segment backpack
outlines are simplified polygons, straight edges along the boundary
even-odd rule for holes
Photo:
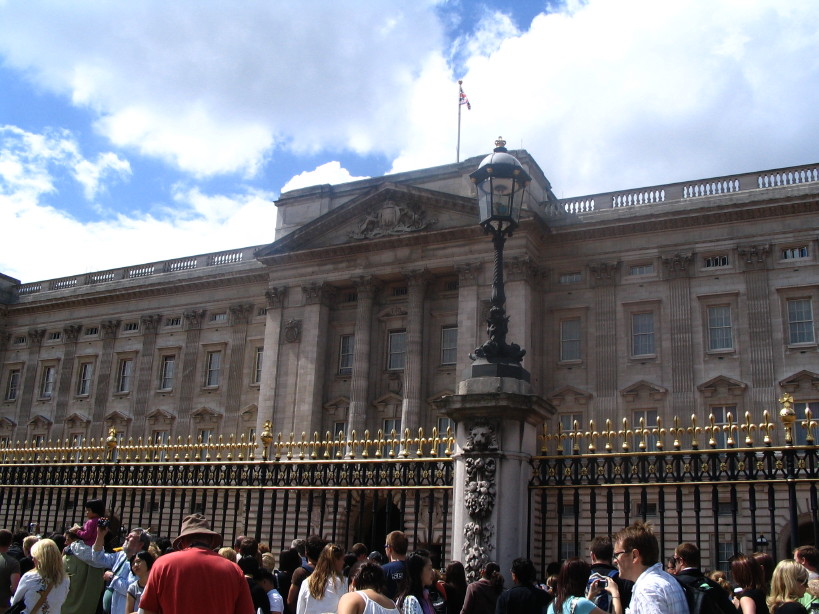
[[[719,593],[713,593],[710,591],[717,591],[724,592],[720,585],[713,584],[706,578],[701,579],[694,584],[687,584],[675,577],[685,594],[689,609],[690,614],[724,614],[722,610],[719,606],[716,598]]]
[[[598,608],[606,612],[613,612],[613,603],[610,594],[604,590],[592,600]],[[606,573],[605,577],[609,577],[611,581],[615,581],[619,574],[618,570],[612,569]],[[586,594],[588,595],[592,582],[603,576],[598,573],[594,573],[590,578],[586,590]]]

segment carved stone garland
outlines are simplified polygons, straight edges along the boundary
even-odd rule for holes
[[[495,479],[499,446],[498,446],[496,426],[492,423],[482,420],[472,423],[463,451],[465,471],[465,487],[464,504],[470,519],[464,526],[464,564],[469,581],[473,581],[478,579],[482,567],[491,560],[490,554],[493,549],[492,539],[494,527],[490,520],[496,501],[496,486]]]

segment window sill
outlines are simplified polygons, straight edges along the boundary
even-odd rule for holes
[[[787,345],[787,350],[797,350],[795,351],[810,349],[817,349],[817,342],[808,342],[806,343],[792,343]]]
[[[634,364],[641,364],[649,362],[657,362],[658,358],[657,354],[646,354],[648,355],[643,355],[629,356],[628,362]]]
[[[715,349],[706,351],[706,355],[711,356],[717,356],[732,355],[736,354],[736,348],[726,348],[724,349]]]
[[[118,391],[113,393],[114,398],[115,397],[119,397],[123,398],[129,396],[130,394],[130,390],[127,391]]]
[[[559,368],[560,367],[570,368],[575,367],[583,366],[584,362],[582,359],[574,359],[572,360],[559,360],[557,364]]]

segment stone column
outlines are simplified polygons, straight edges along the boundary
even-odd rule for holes
[[[193,405],[194,390],[197,385],[201,386],[202,382],[197,377],[196,368],[200,348],[201,328],[206,310],[192,310],[182,314],[185,321],[186,334],[184,348],[182,354],[180,389],[178,411],[175,434],[184,438],[190,435],[190,422]]]
[[[277,396],[277,385],[283,312],[287,291],[287,287],[272,287],[265,292],[267,303],[267,312],[265,330],[263,355],[256,428],[257,435],[261,435],[264,430],[264,426],[267,421],[271,421],[274,434],[285,430],[281,418],[275,411]]]
[[[409,429],[411,437],[416,437],[421,424],[422,392],[421,386],[422,378],[423,348],[424,298],[428,277],[426,271],[410,272],[405,275],[408,282],[408,306],[406,338],[407,342],[404,375],[404,397],[402,402],[401,423],[402,431]]]
[[[538,277],[538,268],[529,257],[518,257],[507,260],[505,279],[505,293],[507,297],[507,313],[510,317],[508,341],[517,343],[527,350],[523,362],[534,365],[538,362],[532,359],[538,352],[543,335],[535,334],[535,330],[542,330],[534,324],[543,319],[541,310],[537,308],[539,297],[543,294],[533,292],[535,282]],[[531,374],[531,382],[534,389],[541,389],[541,374],[539,369]]]
[[[59,386],[58,384],[54,422],[54,430],[51,435],[57,439],[65,437],[64,426],[68,404],[73,391],[71,389],[71,381],[74,368],[77,341],[83,327],[80,323],[66,326],[63,330],[64,351],[60,367]]]
[[[760,416],[764,410],[776,405],[777,400],[777,389],[772,385],[776,382],[774,356],[773,352],[774,344],[772,333],[771,293],[768,277],[770,245],[752,245],[739,247],[738,252],[744,271],[747,299],[748,331],[750,358],[747,362],[750,368],[752,387],[750,393],[751,411]]]
[[[604,424],[606,418],[615,418],[617,406],[617,367],[620,358],[617,353],[617,318],[616,285],[619,262],[597,262],[589,265],[590,278],[594,288],[595,314],[594,366],[595,388],[597,396],[595,400],[595,418],[597,424]]]
[[[120,320],[108,320],[101,323],[103,338],[102,350],[99,361],[100,367],[95,390],[92,421],[92,429],[97,430],[97,437],[105,433],[104,422],[108,399],[111,393],[111,377],[114,346],[121,322]]]
[[[366,427],[367,410],[369,397],[369,383],[371,344],[371,336],[373,321],[373,307],[374,297],[378,287],[378,282],[371,276],[362,276],[356,280],[357,296],[357,306],[354,343],[354,350],[350,402],[348,418],[348,434],[355,432],[357,437],[361,438]]]
[[[458,339],[457,372],[462,374],[466,378],[466,372],[471,364],[470,353],[483,342],[485,334],[485,323],[481,318],[481,302],[478,293],[478,276],[481,266],[480,262],[456,264],[459,281],[458,306]]]
[[[151,435],[146,431],[148,408],[148,400],[151,390],[157,389],[157,383],[152,381],[152,368],[155,355],[157,338],[157,331],[162,319],[160,314],[141,316],[140,330],[143,338],[138,367],[133,409],[133,430],[131,434],[137,437],[143,437],[145,441]]]
[[[253,310],[253,304],[238,304],[230,307],[229,311],[231,315],[231,341],[229,354],[226,358],[228,362],[228,376],[225,399],[225,424],[235,424],[234,431],[238,437],[241,433],[241,422],[239,414],[240,407],[247,336],[247,330]]]
[[[16,439],[25,438],[27,431],[27,425],[20,423],[26,418],[31,419],[33,400],[35,396],[36,375],[39,368],[39,354],[45,334],[45,329],[30,329],[27,334],[27,338],[29,345],[24,369],[22,390],[16,418],[16,430],[14,435]]]
[[[321,283],[302,287],[304,305],[302,321],[295,321],[288,332],[286,323],[285,340],[290,335],[294,342],[300,343],[298,358],[296,393],[292,430],[299,436],[304,431],[310,438],[315,431],[320,431],[322,416],[322,402],[324,379],[326,368],[326,358],[330,303],[334,299],[335,291],[331,286]]]
[[[456,422],[455,471],[454,479],[452,549],[449,559],[463,561],[470,579],[475,579],[482,565],[491,560],[497,561],[507,576],[513,559],[525,555],[529,548],[528,488],[531,471],[530,458],[537,453],[537,429],[555,409],[541,397],[531,394],[531,386],[522,380],[494,377],[477,377],[460,382],[457,395],[449,396],[435,402],[435,406]]]
[[[693,257],[691,253],[680,253],[662,258],[666,277],[669,282],[670,298],[669,304],[671,332],[671,370],[672,384],[671,407],[673,417],[691,415],[695,408],[694,387],[694,363],[693,350],[690,281],[690,271]]]

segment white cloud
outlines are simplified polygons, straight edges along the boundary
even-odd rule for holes
[[[79,160],[74,167],[74,175],[77,181],[82,184],[86,200],[93,200],[99,191],[105,187],[101,185],[101,180],[105,177],[127,177],[131,175],[130,163],[111,152],[106,152],[98,155],[96,163],[85,159]]]
[[[285,183],[281,190],[282,193],[300,188],[325,184],[339,184],[362,179],[366,179],[368,177],[356,177],[351,175],[347,169],[342,168],[340,162],[336,161],[332,161],[316,167],[313,171],[305,171],[293,177]]]

